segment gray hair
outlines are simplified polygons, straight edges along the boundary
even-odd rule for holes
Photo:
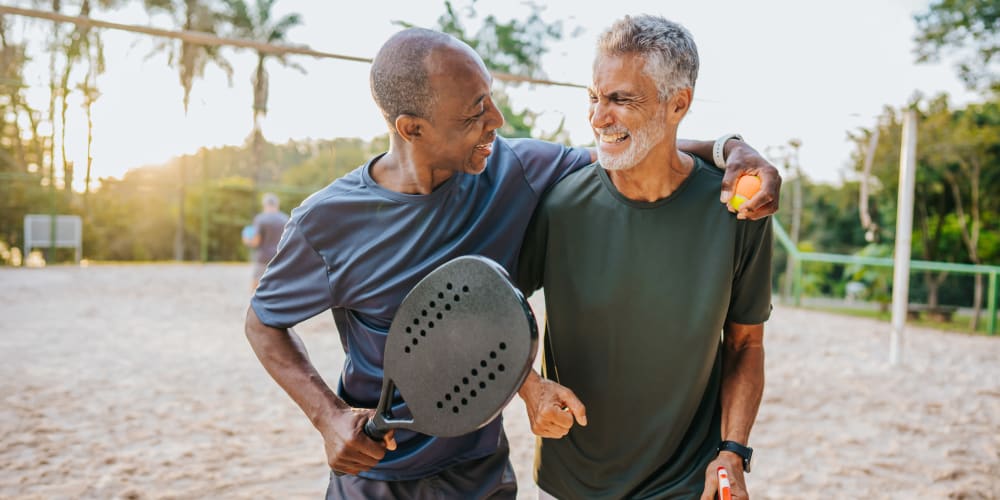
[[[262,197],[262,205],[265,207],[271,207],[278,208],[280,205],[280,201],[277,195],[273,193],[265,193]]]
[[[681,25],[658,16],[647,15],[629,16],[617,21],[599,37],[597,44],[597,56],[610,55],[639,54],[645,59],[644,70],[656,83],[660,100],[668,99],[676,91],[685,88],[694,88],[699,66],[699,59],[696,45],[689,31]]]
[[[434,97],[429,82],[426,60],[434,49],[452,43],[452,36],[435,31],[419,28],[409,28],[394,35],[382,46],[372,63],[370,74],[370,84],[372,96],[391,129],[397,117],[404,114],[429,119],[434,102]]]

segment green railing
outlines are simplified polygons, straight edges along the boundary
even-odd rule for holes
[[[783,248],[792,256],[793,264],[793,291],[794,303],[797,307],[801,302],[802,288],[802,262],[819,262],[843,264],[857,264],[891,268],[895,265],[893,259],[887,258],[864,257],[848,255],[811,252],[803,252],[797,249],[788,235],[778,221],[773,219],[774,233]],[[914,260],[910,260],[910,270],[945,271],[949,272],[973,274],[988,274],[987,319],[987,330],[990,335],[996,335],[998,327],[997,313],[1000,266],[994,266]]]

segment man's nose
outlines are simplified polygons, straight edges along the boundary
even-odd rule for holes
[[[598,129],[605,128],[613,124],[613,120],[612,116],[608,111],[607,107],[603,103],[597,102],[599,103],[592,103],[590,107],[590,123],[593,128]]]
[[[489,112],[491,120],[487,122],[487,128],[492,131],[497,129],[501,127],[504,123],[505,119],[502,113],[492,100],[491,98],[488,102],[488,106],[491,108]]]

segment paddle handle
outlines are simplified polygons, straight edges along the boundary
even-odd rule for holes
[[[387,429],[384,430],[379,428],[376,424],[374,418],[370,418],[366,423],[363,429],[366,435],[376,442],[381,442],[388,431]]]

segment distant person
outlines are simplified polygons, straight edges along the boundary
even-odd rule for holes
[[[245,227],[243,234],[243,242],[254,250],[252,258],[253,266],[251,291],[255,290],[269,262],[276,254],[279,241],[285,226],[289,219],[288,215],[280,211],[280,200],[274,193],[265,193],[262,198],[262,205],[263,211],[255,216],[252,225]]]

